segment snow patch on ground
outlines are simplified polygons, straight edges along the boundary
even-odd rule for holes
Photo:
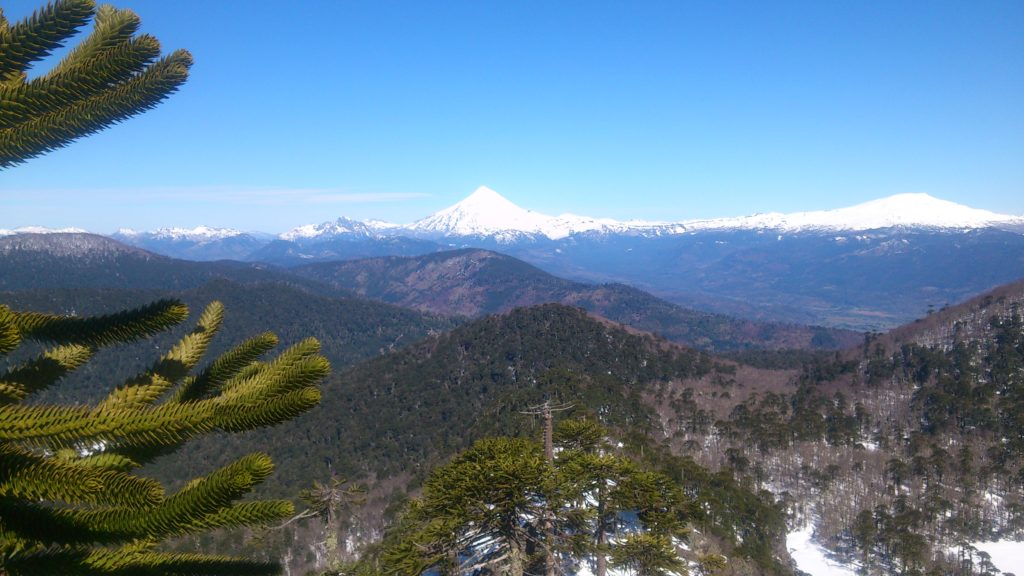
[[[592,566],[587,562],[581,562],[579,569],[575,574],[575,576],[595,576],[595,572],[592,570]],[[628,573],[609,567],[606,573],[609,576],[628,576]]]
[[[972,545],[980,551],[987,552],[991,557],[991,562],[1001,571],[1024,576],[1024,542],[1004,541],[996,541],[994,542],[974,542]]]
[[[813,525],[808,525],[796,531],[787,534],[786,545],[799,570],[813,576],[856,576],[856,571],[854,567],[847,564],[843,564],[829,558],[823,548],[813,541]]]

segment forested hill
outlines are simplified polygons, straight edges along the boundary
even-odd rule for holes
[[[297,420],[253,434],[201,440],[187,453],[162,461],[154,472],[186,478],[240,453],[259,448],[270,451],[278,468],[269,488],[287,495],[334,476],[367,483],[370,499],[351,522],[351,537],[360,542],[371,542],[407,491],[415,490],[428,471],[483,436],[502,434],[537,437],[539,419],[521,412],[548,399],[573,407],[561,416],[588,416],[599,420],[660,466],[666,466],[714,513],[703,519],[702,529],[728,552],[746,542],[748,546],[735,552],[736,563],[763,563],[761,574],[781,556],[782,519],[771,499],[760,497],[733,482],[730,475],[718,476],[686,460],[660,454],[651,436],[661,427],[647,397],[674,381],[712,386],[732,378],[737,366],[715,360],[707,354],[636,333],[572,307],[553,304],[519,309],[482,318],[336,373],[324,385],[321,405]]]
[[[99,288],[177,290],[195,289],[214,279],[223,278],[240,283],[271,282],[292,284],[314,293],[332,296],[349,296],[353,294],[314,280],[299,277],[267,265],[229,261],[195,262],[165,257],[98,235],[79,233],[53,233],[49,234],[17,234],[0,238],[0,291],[77,288]]]
[[[543,303],[559,303],[578,307],[640,330],[657,333],[670,340],[707,350],[729,350],[751,348],[797,348],[832,349],[850,346],[862,340],[860,333],[828,328],[746,320],[684,308],[622,284],[587,284],[558,278],[518,259],[487,250],[463,249],[410,257],[388,257],[313,264],[292,269],[297,275],[327,282],[370,298],[403,306],[443,314],[456,314],[475,317]]]
[[[222,301],[227,309],[224,324],[211,346],[208,360],[245,339],[268,330],[278,335],[282,348],[312,336],[320,340],[323,353],[337,372],[358,362],[423,339],[430,333],[450,329],[454,324],[448,319],[359,298],[334,298],[312,294],[295,286],[269,282],[243,284],[223,279],[214,279],[199,287],[187,290],[69,289],[42,289],[0,293],[0,302],[16,310],[26,310],[83,316],[110,313],[146,304],[162,298],[177,298],[188,304],[192,319],[175,329],[149,340],[101,350],[92,360],[66,378],[61,385],[41,394],[41,401],[53,394],[68,402],[79,403],[104,396],[124,378],[148,367],[179,338],[192,327],[191,321],[213,300]]]
[[[997,287],[997,288],[958,304],[931,311],[924,317],[916,321],[893,330],[876,339],[876,344],[881,343],[891,351],[908,342],[913,342],[925,346],[952,347],[958,342],[987,339],[991,337],[998,323],[994,324],[992,319],[1007,318],[1024,305],[1024,279]]]
[[[798,374],[769,388],[755,387],[764,374],[746,376],[742,370],[716,397],[700,386],[673,384],[656,399],[663,428],[660,432],[678,453],[689,453],[709,468],[727,467],[754,486],[766,487],[791,499],[795,525],[807,524],[819,542],[871,575],[900,573],[993,574],[994,568],[977,552],[977,542],[999,539],[1024,540],[1024,321],[1021,317],[1022,283],[1013,283],[958,306],[939,311],[886,335],[869,335],[862,346],[827,358],[809,359]]]
[[[704,353],[667,344],[652,337],[630,333],[620,327],[588,316],[581,310],[560,305],[545,305],[489,316],[334,373],[325,384],[321,405],[300,419],[261,433],[261,442],[280,451],[281,476],[286,483],[338,473],[349,477],[386,476],[413,470],[425,470],[481,436],[494,433],[514,434],[537,424],[517,411],[551,397],[576,404],[579,409],[602,415],[608,424],[650,431],[651,413],[641,398],[653,382],[674,379],[695,379],[730,370],[728,365],[716,363]]]
[[[696,379],[727,368],[705,354],[688,349],[664,346],[652,337],[632,334],[617,326],[598,321],[579,309],[558,305],[541,305],[490,316],[395,353],[369,361],[339,375],[337,381],[342,394],[325,399],[325,409],[346,409],[373,416],[349,440],[363,459],[354,472],[396,473],[415,463],[423,465],[465,447],[468,441],[485,434],[512,434],[521,431],[527,420],[518,411],[549,398],[578,405],[582,409],[603,415],[609,425],[650,431],[650,413],[641,400],[650,383],[672,379]]]

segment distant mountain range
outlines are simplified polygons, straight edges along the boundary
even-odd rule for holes
[[[301,245],[343,239],[350,242],[358,238],[377,240],[396,237],[439,240],[442,247],[451,238],[467,237],[507,244],[528,240],[556,240],[597,234],[612,235],[669,236],[711,231],[746,231],[798,233],[824,233],[866,231],[895,228],[958,231],[991,228],[1024,232],[1024,216],[1005,215],[945,201],[923,193],[900,194],[840,209],[791,213],[772,212],[739,217],[685,220],[676,222],[624,221],[567,214],[551,216],[521,208],[494,190],[482,185],[462,201],[410,224],[399,224],[378,220],[359,221],[343,217],[318,224],[307,224],[277,235],[203,226],[192,228],[162,228],[151,231],[122,228],[110,236],[127,243],[156,251],[154,247],[173,250],[173,246],[206,247],[194,250],[193,259],[208,260],[219,250],[218,243],[243,240],[255,247],[245,255],[277,240]],[[0,228],[0,236],[22,233],[86,232],[79,228],[49,229],[33,226],[10,230]],[[317,258],[316,254],[306,254],[305,258]]]
[[[919,194],[903,194],[835,210],[673,222],[620,221],[572,215],[549,216],[522,208],[485,186],[458,203],[409,225],[343,219],[302,226],[277,236],[219,228],[164,229],[148,232],[121,230],[113,238],[158,253],[191,260],[227,259],[287,266],[385,256],[416,256],[460,248],[482,248],[514,256],[557,276],[575,281],[628,284],[680,305],[733,316],[803,324],[817,324],[861,330],[883,330],[916,318],[929,308],[954,303],[998,285],[1024,277],[1024,217],[992,213]]]
[[[460,249],[413,257],[384,257],[313,264],[292,268],[292,272],[302,277],[324,282],[375,300],[437,314],[457,314],[472,317],[504,312],[520,307],[549,303],[570,305],[641,331],[656,333],[671,341],[707,350],[731,350],[748,348],[789,349],[833,349],[855,345],[863,339],[859,332],[801,325],[746,320],[684,308],[623,284],[585,284],[556,277],[513,257],[482,249]]]
[[[54,290],[107,289],[145,291],[189,291],[217,282],[238,286],[256,285],[308,293],[310,314],[323,307],[316,298],[374,301],[417,310],[432,317],[477,317],[518,307],[549,303],[570,304],[642,331],[656,332],[673,341],[708,350],[738,350],[754,348],[835,349],[858,342],[862,336],[854,332],[829,328],[744,320],[682,308],[625,285],[592,285],[560,279],[510,256],[474,249],[440,252],[418,257],[391,257],[317,264],[290,268],[231,261],[195,262],[162,256],[98,235],[74,233],[70,234],[21,234],[0,238],[0,294]]]

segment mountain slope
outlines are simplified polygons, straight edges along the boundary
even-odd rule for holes
[[[928,314],[914,321],[872,338],[873,346],[881,345],[890,353],[896,352],[901,346],[910,343],[925,347],[932,347],[947,350],[965,342],[991,340],[998,328],[1000,321],[1024,310],[1024,279],[1001,286],[960,303],[934,310],[929,310]],[[865,353],[863,349],[859,349],[859,353]]]
[[[740,230],[714,230],[653,238],[592,236],[545,246],[518,246],[504,251],[558,276],[584,282],[619,282],[629,284],[680,305],[742,317],[882,331],[910,321],[924,313],[928,307],[955,303],[1024,276],[1024,235],[990,228],[954,232],[897,228],[856,234],[806,232],[793,234]]]
[[[443,249],[441,245],[428,240],[398,236],[390,237],[369,237],[357,234],[353,235],[342,233],[321,236],[303,237],[295,237],[291,240],[281,239],[274,240],[246,256],[245,261],[262,262],[284,266],[292,266],[310,263],[396,255],[420,255]]]
[[[243,260],[250,254],[267,244],[271,240],[265,235],[257,235],[245,233],[237,230],[202,226],[192,229],[164,228],[149,232],[141,232],[129,229],[121,229],[110,237],[127,244],[170,257],[199,261],[224,260],[224,259]]]
[[[307,419],[256,435],[245,444],[210,444],[203,458],[223,458],[254,446],[270,446],[289,483],[332,474],[370,479],[371,499],[352,533],[367,534],[392,499],[388,495],[395,486],[414,486],[426,468],[481,435],[536,433],[536,421],[519,412],[546,399],[568,402],[617,430],[632,430],[653,439],[647,453],[670,448],[676,456],[658,454],[666,462],[687,454],[708,469],[721,471],[692,493],[708,495],[708,486],[738,478],[740,486],[773,491],[797,523],[812,522],[817,540],[850,560],[867,558],[871,574],[894,573],[909,565],[951,574],[957,553],[977,539],[1022,536],[1022,439],[999,432],[1014,421],[985,418],[985,405],[996,414],[1023,414],[1024,409],[1006,409],[1024,397],[1018,366],[1024,365],[1024,324],[1012,320],[1012,301],[1002,301],[1011,317],[1000,316],[1000,329],[947,351],[903,346],[894,354],[878,348],[874,338],[852,352],[807,361],[801,370],[757,370],[625,331],[613,324],[560,305],[544,305],[483,318],[411,346],[368,361],[337,375],[326,387],[322,406]],[[749,513],[738,494],[716,501],[704,534],[714,522],[730,523]],[[966,406],[975,423],[960,431],[956,419],[936,420],[948,407],[954,416]],[[195,462],[167,462],[168,470],[190,470]],[[735,543],[759,543],[757,532],[745,532]],[[677,470],[675,477],[702,477],[695,470]],[[302,438],[302,446],[279,443],[281,438]],[[985,392],[1000,381],[1006,393]],[[870,521],[876,532],[857,532]],[[952,307],[946,319],[956,322]]]
[[[232,436],[200,442],[187,457],[162,461],[154,472],[182,476],[258,447],[269,451],[280,469],[271,480],[278,489],[305,487],[314,479],[337,477],[366,481],[369,489],[368,502],[351,521],[348,537],[372,539],[379,532],[388,507],[418,485],[429,469],[484,435],[536,435],[538,419],[520,412],[548,398],[573,404],[573,414],[598,419],[627,438],[635,449],[652,457],[660,449],[644,435],[658,426],[644,397],[666,381],[710,381],[729,378],[734,365],[716,362],[708,355],[627,331],[614,324],[562,305],[544,305],[488,316],[334,374],[324,386],[322,404],[298,420],[244,437]],[[700,502],[699,508],[715,512],[702,519],[701,531],[718,539],[718,545],[735,554],[734,561],[752,574],[766,574],[774,559],[746,560],[744,555],[765,554],[782,537],[772,526],[778,526],[782,516],[772,504],[732,481],[729,475],[716,475],[686,460],[665,458],[664,463],[679,467],[673,473]]]
[[[297,286],[271,282],[244,284],[224,279],[213,279],[200,286],[183,290],[95,288],[38,289],[0,293],[0,302],[15,309],[83,316],[116,312],[166,298],[180,299],[187,304],[194,317],[213,300],[220,300],[227,307],[224,325],[211,347],[210,357],[252,336],[268,330],[275,332],[285,347],[308,337],[316,337],[321,343],[322,351],[335,371],[423,339],[429,334],[452,327],[453,323],[446,319],[361,298],[340,298],[314,294]],[[145,369],[189,327],[187,323],[174,331],[140,343],[101,351],[97,357],[67,379],[53,394],[74,397],[78,401],[103,395],[121,379]]]
[[[752,347],[773,348],[834,348],[857,343],[862,339],[859,334],[822,328],[740,320],[682,308],[627,286],[612,284],[595,286],[560,279],[517,259],[490,251],[465,249],[408,258],[392,257],[317,264],[292,269],[298,275],[330,283],[363,296],[406,307],[442,314],[456,314],[474,317],[542,303],[560,303],[575,306],[643,331],[656,332],[673,341],[707,349],[723,350]]]
[[[676,452],[691,454],[709,468],[724,467],[789,499],[794,527],[813,532],[815,540],[850,565],[859,565],[870,575],[900,573],[911,567],[925,573],[987,573],[973,551],[977,541],[1024,539],[1024,525],[1020,511],[1024,501],[1024,427],[1024,322],[1020,315],[1024,283],[1017,282],[884,334],[869,335],[861,346],[830,356],[806,359],[801,370],[767,384],[766,372],[748,373],[741,367],[719,392],[685,382],[671,382],[652,397],[660,414],[661,434]]]
[[[0,238],[0,291],[71,288],[98,288],[184,290],[195,288],[215,279],[226,278],[240,283],[271,282],[295,285],[314,293],[336,296],[352,295],[327,284],[295,276],[266,265],[231,261],[203,262],[176,259],[152,253],[99,235],[76,233],[52,233],[48,234],[20,234]]]

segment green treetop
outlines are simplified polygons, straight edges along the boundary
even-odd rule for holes
[[[594,560],[598,574],[604,574],[609,564],[645,574],[685,574],[674,540],[686,537],[686,500],[680,489],[665,476],[646,470],[607,449],[606,432],[594,423],[568,421],[556,430],[557,456],[549,463],[539,442],[516,438],[496,437],[480,440],[448,464],[433,471],[425,484],[422,497],[411,502],[409,508],[388,537],[380,564],[381,572],[390,576],[423,574],[430,568],[452,576],[482,573],[521,576],[528,573],[557,573],[582,562]],[[544,568],[551,558],[556,566]],[[554,517],[550,525],[544,519]]]

